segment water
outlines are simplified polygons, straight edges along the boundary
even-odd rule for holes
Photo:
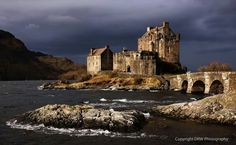
[[[118,91],[72,90],[38,90],[37,86],[41,85],[44,81],[15,81],[13,82],[0,82],[0,145],[72,145],[90,145],[94,144],[101,145],[119,145],[123,144],[136,145],[156,145],[160,144],[164,145],[203,144],[236,144],[236,128],[231,126],[221,126],[213,124],[202,124],[190,121],[175,120],[162,117],[152,116],[148,113],[151,107],[156,105],[167,104],[178,102],[191,101],[195,99],[199,99],[202,96],[184,95],[180,93],[164,91],[160,92],[134,91]],[[104,130],[77,130],[72,128],[70,129],[61,129],[50,127],[45,127],[42,125],[34,126],[14,124],[14,122],[7,122],[11,127],[6,125],[6,122],[18,115],[45,105],[48,104],[80,104],[83,103],[91,104],[99,107],[116,110],[137,109],[145,112],[145,116],[149,117],[149,123],[139,132],[128,134],[117,133]],[[202,141],[203,137],[210,137],[209,139],[215,140],[219,138],[221,139],[225,138],[230,140],[217,141]],[[182,138],[188,139],[190,141],[181,141]],[[192,138],[196,141],[191,141]]]

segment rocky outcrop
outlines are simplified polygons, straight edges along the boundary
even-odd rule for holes
[[[165,106],[158,106],[153,108],[154,112],[155,112],[162,115],[174,118],[187,119],[191,119],[203,122],[210,122],[224,124],[236,125],[236,92],[231,93],[223,94],[222,94],[205,98],[201,100],[187,103],[181,103],[173,104]]]
[[[40,90],[45,89],[72,89],[74,88],[70,88],[68,85],[71,83],[69,81],[60,80],[53,82],[49,82],[44,84],[37,88],[40,88]]]
[[[38,109],[25,113],[18,122],[26,123],[39,124],[43,124],[46,126],[51,126],[61,128],[71,128],[94,129],[104,129],[112,131],[127,132],[132,132],[137,131],[141,129],[145,122],[145,117],[141,112],[135,111],[122,111],[122,112],[111,110],[97,109],[92,106],[88,105],[77,105],[73,106],[65,105],[59,105],[47,105]]]

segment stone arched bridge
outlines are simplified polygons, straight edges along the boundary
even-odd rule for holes
[[[175,90],[183,91],[189,93],[197,93],[214,94],[225,93],[231,91],[236,91],[236,72],[198,72],[194,73],[188,73],[179,75],[175,75],[167,77],[166,78],[168,82],[169,80],[170,89]]]

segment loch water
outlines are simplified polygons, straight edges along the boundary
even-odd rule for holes
[[[37,87],[46,82],[47,81],[7,81],[3,82],[0,82],[0,145],[95,145],[163,145],[187,145],[192,144],[196,145],[200,144],[215,145],[219,144],[226,145],[224,144],[235,145],[236,143],[236,127],[211,124],[203,124],[191,121],[183,120],[176,120],[158,116],[150,116],[149,111],[153,106],[190,101],[204,97],[200,95],[184,94],[179,92],[165,91],[116,91],[94,90],[41,90]],[[139,132],[126,134],[111,132],[104,130],[89,130],[61,129],[50,127],[45,127],[42,125],[35,126],[14,124],[13,118],[23,113],[40,107],[49,104],[69,104],[73,105],[82,103],[94,105],[98,107],[117,110],[137,109],[143,111],[148,119],[148,124]]]

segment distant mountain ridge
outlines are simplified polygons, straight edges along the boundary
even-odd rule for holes
[[[55,79],[59,79],[65,74],[72,71],[72,72],[80,70],[80,73],[86,73],[86,66],[76,64],[72,61],[66,58],[56,57],[38,52],[30,51],[21,40],[17,39],[14,35],[6,31],[0,30],[0,80],[36,80]]]

